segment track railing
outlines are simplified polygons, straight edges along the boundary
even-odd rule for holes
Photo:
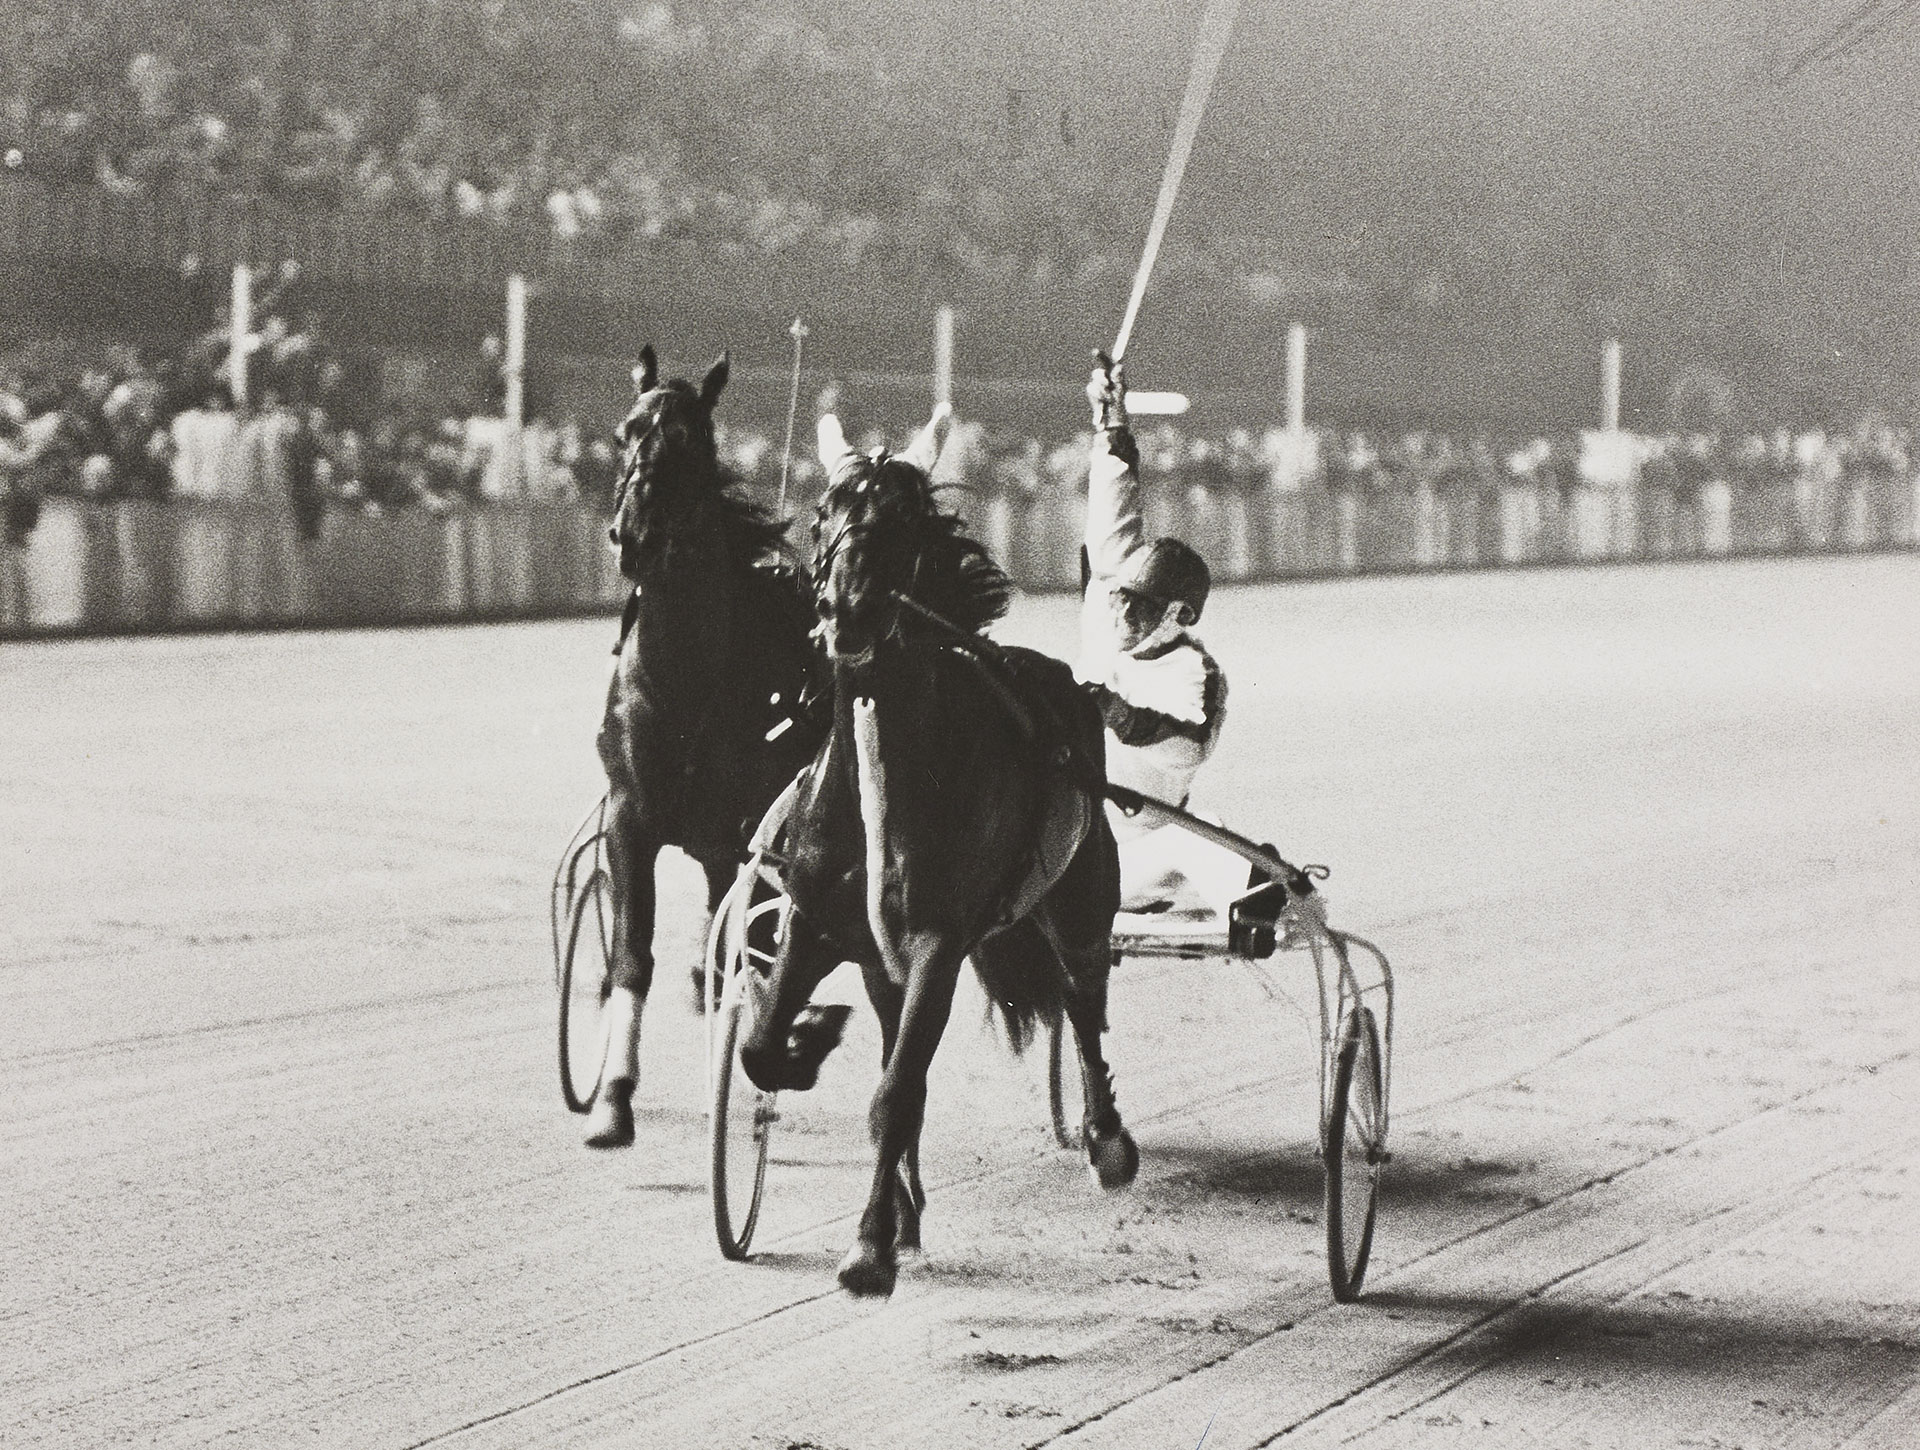
[[[23,542],[0,544],[0,636],[304,625],[371,624],[549,616],[617,608],[624,593],[599,517],[580,503],[526,501],[379,517],[335,511],[307,538],[290,508],[267,501],[90,501],[54,495]],[[1753,486],[1710,483],[1685,490],[1646,483],[1570,488],[1517,484],[1491,489],[1414,486],[1363,490],[1194,487],[1173,477],[1147,486],[1148,528],[1189,538],[1212,560],[1217,580],[1246,581],[1596,562],[1910,549],[1920,542],[1920,480],[1874,476]],[[969,524],[1020,586],[1036,590],[1078,589],[1082,499],[1073,491],[977,492],[959,495]]]

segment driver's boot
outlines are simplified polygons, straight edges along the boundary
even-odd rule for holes
[[[604,1055],[599,1085],[588,1116],[585,1145],[594,1148],[614,1148],[632,1145],[635,1138],[632,1099],[637,1081],[641,1002],[632,990],[615,987],[611,991],[603,1011],[606,1033]]]

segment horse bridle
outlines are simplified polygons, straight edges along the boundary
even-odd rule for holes
[[[617,520],[631,485],[641,446],[664,426],[657,410],[649,419],[648,424],[635,436],[625,442],[624,463],[613,501],[613,511],[616,523],[608,533],[617,540]],[[635,410],[652,395],[665,391],[664,387],[656,387],[636,397]]]
[[[831,577],[833,563],[839,552],[849,541],[870,534],[876,523],[866,510],[860,518],[849,517],[843,521],[824,548],[816,546],[812,567],[816,614]],[[870,469],[866,476],[851,485],[851,491],[857,496],[873,499],[874,485],[883,467],[894,459],[892,454],[882,451],[871,456]],[[909,587],[906,591],[889,590],[890,597],[900,602],[911,602],[910,595],[919,582],[925,558],[924,545],[916,543]],[[897,610],[892,623],[879,640],[891,639],[900,633],[903,615]],[[823,499],[821,511],[826,507]]]

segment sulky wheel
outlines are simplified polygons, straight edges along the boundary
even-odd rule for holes
[[[558,972],[558,1051],[562,1094],[569,1109],[576,1113],[587,1113],[596,1092],[604,1058],[602,1014],[610,989],[612,905],[610,879],[605,870],[597,869],[588,876],[568,908]]]
[[[1082,1071],[1078,1048],[1063,1014],[1056,1013],[1048,1023],[1049,1052],[1048,1092],[1052,1129],[1059,1147],[1071,1151],[1081,1148],[1081,1135],[1068,1119],[1065,1086],[1067,1078],[1067,1054],[1071,1050],[1076,1082]]]
[[[785,922],[788,901],[771,880],[754,866],[744,871],[721,908],[713,945],[713,964],[721,985],[709,1036],[711,1075],[711,1197],[716,1234],[723,1256],[736,1261],[746,1259],[762,1202],[770,1132],[777,1118],[775,1094],[759,1091],[746,1075],[738,1057],[752,1023],[753,978],[770,972]],[[741,892],[745,894],[745,910],[735,911]]]
[[[1325,1175],[1324,1213],[1331,1284],[1335,1300],[1348,1303],[1358,1298],[1367,1265],[1374,1231],[1380,1171],[1387,1157],[1384,1149],[1381,1107],[1381,1064],[1379,1038],[1373,1014],[1363,1006],[1348,1014],[1342,1028],[1322,1146]]]
[[[747,1079],[738,1058],[748,1012],[744,1002],[736,1000],[720,1008],[711,1111],[711,1195],[716,1233],[723,1256],[736,1261],[746,1259],[761,1207],[771,1126],[777,1119],[774,1094],[761,1092]]]

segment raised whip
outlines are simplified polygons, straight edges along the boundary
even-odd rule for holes
[[[1237,16],[1240,0],[1211,0],[1202,19],[1172,145],[1166,163],[1152,221],[1124,315],[1111,355],[1117,361],[1124,360],[1137,315],[1177,198],[1186,165]]]

